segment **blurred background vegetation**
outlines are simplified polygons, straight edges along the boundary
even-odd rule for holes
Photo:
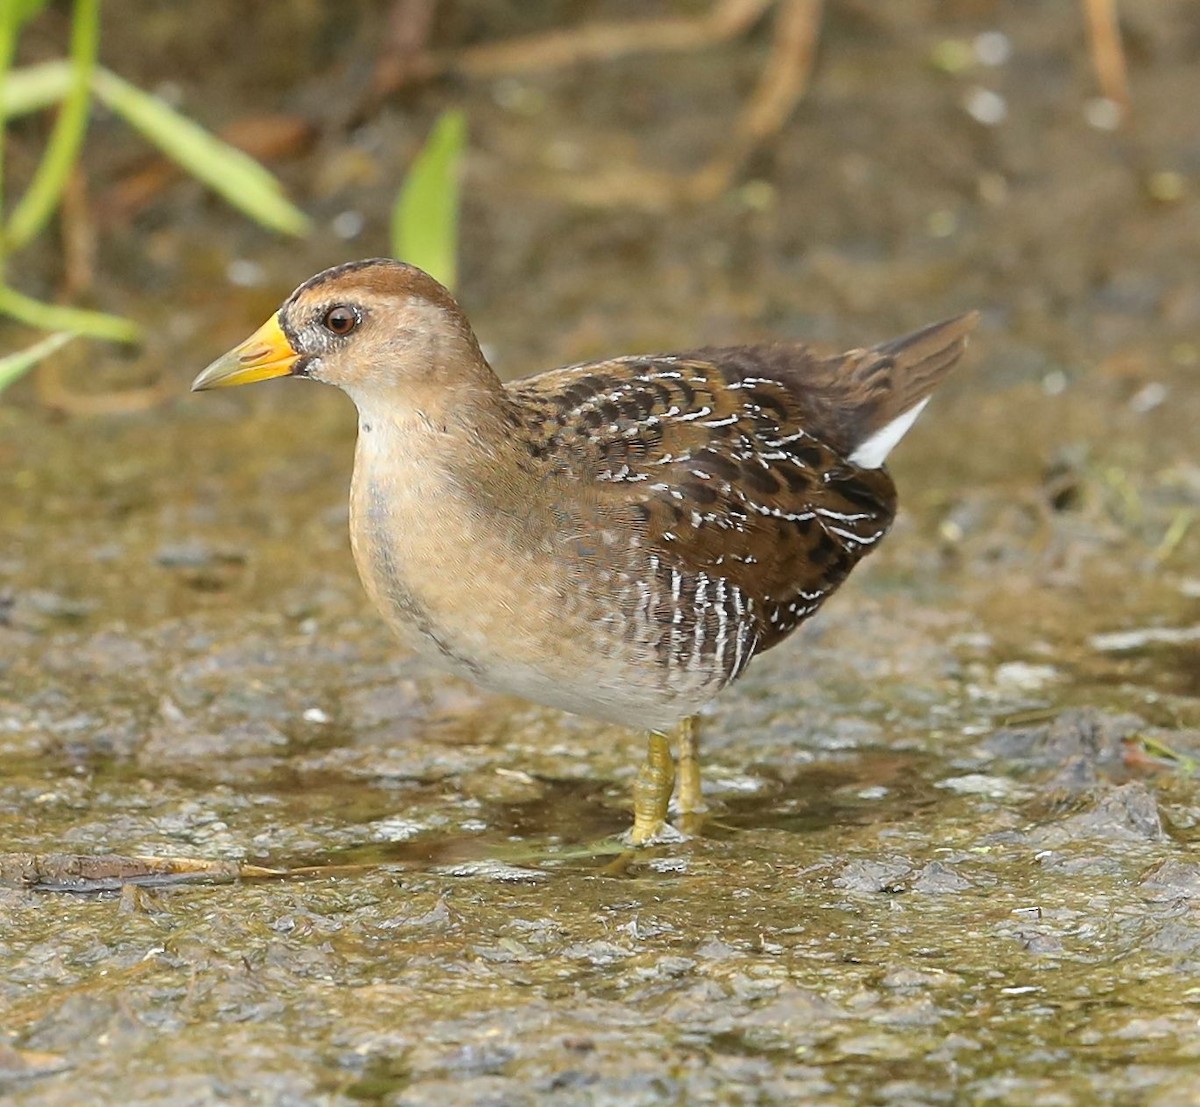
[[[283,455],[316,439],[336,458],[354,429],[336,396],[269,388],[199,410],[181,396],[195,369],[250,331],[309,273],[353,257],[397,253],[454,284],[501,376],[618,352],[778,338],[851,346],[972,307],[984,310],[974,358],[941,397],[938,430],[896,460],[927,474],[954,473],[959,492],[920,480],[905,500],[941,538],[943,558],[995,557],[986,501],[1066,575],[1104,558],[1100,532],[1123,535],[1150,569],[1183,562],[1196,547],[1195,378],[1199,356],[1197,135],[1178,109],[1195,95],[1199,9],[1182,0],[1074,0],[1017,11],[997,0],[543,0],[378,0],[346,5],[310,0],[179,5],[162,0],[28,0],[3,6],[3,276],[0,291],[0,385],[14,437],[35,432],[37,414],[115,415],[145,412],[148,423],[106,424],[101,432],[141,436],[126,476],[155,474],[154,436],[198,418],[206,436],[250,405]],[[0,464],[32,490],[45,479],[14,445]],[[1098,529],[1086,556],[1057,527],[1084,519]],[[336,493],[342,468],[321,469]],[[75,333],[123,341],[67,340]]]
[[[78,415],[172,409],[191,371],[256,324],[299,279],[349,257],[396,253],[458,287],[502,376],[616,351],[776,337],[849,345],[977,306],[986,363],[948,389],[939,460],[981,485],[1015,480],[1052,510],[1085,502],[1140,534],[1158,559],[1176,555],[1192,531],[1191,471],[1170,452],[1188,415],[1179,399],[1200,360],[1196,265],[1182,244],[1197,241],[1196,139],[1177,111],[1195,89],[1197,8],[1181,1],[1066,0],[1021,18],[997,0],[664,0],[650,5],[630,0],[380,0],[344,6],[311,0],[178,5],[159,0],[24,0],[4,5],[0,31],[3,215],[0,261],[0,382],[7,403]],[[991,404],[998,438],[982,452],[960,437]],[[290,399],[326,415],[331,397]],[[272,409],[275,395],[239,401]]]
[[[392,112],[427,117],[430,98],[461,100],[471,89],[490,82],[493,102],[533,123],[554,109],[539,86],[566,72],[587,83],[589,71],[633,69],[679,55],[716,62],[714,85],[745,96],[697,165],[669,169],[627,147],[618,156],[588,159],[562,127],[540,127],[542,179],[530,184],[575,207],[648,211],[703,209],[739,193],[748,208],[772,209],[777,202],[770,176],[756,173],[808,90],[824,22],[837,34],[922,25],[929,33],[912,54],[913,64],[939,71],[958,85],[1008,65],[1015,43],[1004,30],[955,36],[955,22],[989,11],[988,3],[902,3],[885,16],[860,0],[712,0],[640,6],[620,3],[464,4],[431,0],[399,0],[341,8],[304,0],[277,0],[263,16],[243,19],[249,44],[260,32],[284,30],[291,49],[278,52],[300,63],[290,71],[278,58],[239,68],[227,49],[191,58],[208,72],[192,90],[207,97],[215,84],[238,88],[271,70],[281,83],[261,106],[208,128],[183,108],[183,86],[171,75],[149,75],[148,90],[101,63],[101,0],[14,0],[0,11],[0,117],[14,134],[0,255],[0,315],[58,335],[0,359],[0,389],[58,350],[68,334],[135,343],[141,337],[133,310],[128,317],[76,306],[72,301],[95,299],[96,256],[106,232],[147,218],[175,180],[190,176],[264,229],[312,240],[315,226],[264,163],[318,159],[318,193],[354,162],[372,128],[396,127]],[[434,139],[423,154],[413,149],[411,133],[396,143],[407,163],[396,175],[386,246],[453,284],[457,274],[458,190],[466,138],[465,114],[458,108],[430,127]],[[1131,104],[1116,0],[1079,0],[1054,14],[1076,64],[1086,56],[1093,73],[1080,76],[1084,118],[1096,129],[1117,132],[1127,121]],[[124,23],[121,0],[110,0],[108,23],[134,71],[148,68],[136,43],[157,38],[161,56],[177,56],[198,29],[216,38],[244,13],[217,2],[172,24],[171,8],[151,2]],[[86,138],[128,149],[114,128],[124,123],[166,157],[131,169],[112,164],[98,202],[89,186]],[[54,301],[33,298],[3,273],[56,230],[62,259]],[[1004,97],[982,83],[956,88],[948,81],[945,92],[982,126],[996,126],[1008,115]],[[762,53],[753,71],[727,69],[719,51],[746,38],[759,40]],[[1147,192],[1166,204],[1182,199],[1183,177],[1166,167],[1147,179]],[[365,213],[349,208],[334,231],[351,240]],[[671,122],[676,129],[706,125],[703,107]],[[1006,186],[1002,173],[980,179],[997,199]],[[704,96],[682,92],[677,106],[697,108]],[[0,200],[4,198],[5,148],[0,137]],[[944,213],[930,217],[949,234],[954,230]],[[129,397],[135,406],[152,398],[145,392]],[[286,99],[303,104],[275,112]]]
[[[0,154],[0,186],[3,182],[3,140],[9,121],[39,110],[56,109],[56,118],[32,177],[0,228],[0,313],[18,322],[57,333],[31,347],[0,358],[0,390],[56,352],[74,335],[134,343],[141,335],[135,322],[108,314],[29,299],[2,278],[9,258],[45,233],[71,185],[82,188],[83,170],[80,163],[94,99],[129,124],[192,178],[208,187],[260,226],[284,234],[306,236],[312,230],[310,219],[286,198],[278,181],[253,158],[213,135],[158,97],[144,92],[98,64],[101,0],[75,0],[70,10],[69,58],[20,67],[14,65],[22,32],[47,6],[49,0],[14,0],[0,11]],[[392,223],[392,247],[453,287],[457,246],[458,175],[466,134],[463,113],[453,111],[437,123],[428,148],[419,154],[397,198]]]

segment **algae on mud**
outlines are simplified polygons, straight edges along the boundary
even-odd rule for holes
[[[1120,10],[1136,40],[1133,141],[1087,127],[1072,25],[1051,4],[994,20],[1014,44],[1009,63],[951,78],[917,64],[941,36],[993,29],[975,6],[947,5],[945,24],[920,22],[908,7],[833,6],[811,100],[756,172],[768,186],[691,213],[587,215],[526,189],[523,160],[627,156],[636,141],[609,128],[614,104],[646,134],[642,156],[685,165],[736,105],[706,56],[530,78],[518,89],[460,88],[481,146],[466,179],[463,297],[509,374],[613,351],[796,334],[828,342],[900,331],[939,308],[990,305],[972,364],[895,459],[903,512],[893,539],[795,644],[762,659],[706,723],[714,832],[697,842],[649,852],[617,876],[573,850],[620,828],[636,738],[428,675],[398,653],[360,599],[343,534],[353,419],[335,394],[300,387],[116,419],[59,423],[45,417],[23,382],[0,405],[0,832],[4,851],[183,855],[276,867],[346,862],[371,868],[327,879],[153,889],[80,897],[0,888],[0,1088],[10,1102],[527,1103],[1194,1103],[1200,989],[1199,796],[1187,766],[1200,724],[1196,644],[1153,641],[1130,653],[1094,649],[1094,635],[1198,622],[1200,537],[1163,541],[1200,502],[1194,350],[1200,327],[1200,277],[1185,247],[1200,215],[1193,137],[1177,109],[1194,87],[1192,4],[1129,0]],[[350,247],[330,231],[297,248],[273,244],[175,192],[134,228],[152,240],[153,271],[105,235],[111,310],[161,313],[144,363],[75,366],[79,385],[115,386],[159,365],[180,387],[303,276],[382,235],[393,183],[444,98],[434,91],[383,113],[359,139],[282,168],[321,223],[360,209],[367,228]],[[312,48],[258,61],[252,35],[231,42],[216,89],[204,28],[223,27],[223,5],[194,7],[197,35],[178,38],[179,8],[161,5],[141,21],[143,34],[174,45],[171,78],[211,105],[212,124],[295,88],[295,102],[335,104],[338,74],[313,65],[343,44],[296,16]],[[152,87],[159,53],[113,32],[111,65]],[[1007,97],[1004,123],[984,128],[956,105],[977,84]],[[752,40],[720,49],[733,83],[757,72],[761,48]],[[1146,173],[1180,170],[1185,190],[1169,203],[1145,195]],[[227,285],[229,260],[254,260],[262,288]],[[97,153],[96,180],[113,179],[123,154],[118,140]]]

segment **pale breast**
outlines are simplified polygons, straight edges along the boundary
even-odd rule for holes
[[[371,600],[403,642],[432,662],[481,685],[561,709],[631,726],[665,729],[709,700],[743,667],[752,652],[745,597],[719,579],[679,572],[636,549],[636,536],[623,531],[594,532],[568,508],[554,514],[554,533],[543,542],[517,509],[510,518],[498,519],[464,490],[426,467],[381,456],[369,445],[358,451],[351,498],[351,539],[356,565]],[[700,622],[684,614],[701,610]]]

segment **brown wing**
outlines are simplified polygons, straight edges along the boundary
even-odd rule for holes
[[[624,358],[562,369],[509,386],[543,479],[568,483],[574,512],[569,530],[578,560],[606,561],[625,582],[620,605],[628,640],[657,653],[669,681],[709,680],[708,693],[737,676],[754,654],[775,645],[812,613],[885,534],[895,515],[895,488],[885,469],[857,466],[848,459],[883,436],[867,456],[883,458],[893,431],[930,393],[958,360],[977,317],[972,313],[871,348],[822,359],[798,345],[706,349],[678,355]],[[605,536],[628,535],[624,551],[604,546]]]
[[[755,653],[773,646],[812,613],[884,534],[896,510],[894,487],[886,472],[853,467],[812,428],[821,415],[791,383],[769,374],[772,352],[742,349],[663,357],[629,358],[574,367],[513,384],[511,390],[554,462],[547,478],[590,483],[595,491],[597,528],[610,519],[640,538],[652,572],[662,576],[651,615],[663,624],[678,624],[680,616],[707,618],[710,626],[665,637],[662,649],[694,648],[697,665],[703,652],[719,653],[731,679]],[[791,366],[803,365],[816,375],[825,365],[793,346]]]

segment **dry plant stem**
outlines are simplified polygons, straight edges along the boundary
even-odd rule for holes
[[[217,861],[200,858],[165,856],[0,853],[0,886],[48,889],[62,892],[89,893],[133,886],[165,887],[186,883],[224,884],[237,882],[315,878],[372,871],[380,867],[373,864],[329,864],[280,869],[229,861]]]
[[[691,200],[702,202],[714,199],[727,190],[751,154],[764,143],[781,131],[807,90],[818,42],[823,0],[784,0],[777,15],[770,57],[750,101],[736,124],[730,149],[692,176],[688,190]]]
[[[49,410],[71,417],[85,417],[133,413],[152,409],[165,403],[173,394],[161,380],[150,386],[90,394],[74,392],[65,382],[64,370],[71,360],[60,354],[41,363],[35,374],[37,395],[41,404]]]
[[[376,60],[366,91],[352,116],[353,123],[361,122],[387,96],[406,86],[431,79],[439,70],[439,61],[428,49],[437,0],[393,0],[387,23],[387,28],[382,48]]]
[[[1092,60],[1103,95],[1120,106],[1123,118],[1129,114],[1130,106],[1127,73],[1115,0],[1084,0]]]
[[[775,0],[718,0],[708,16],[697,19],[662,19],[591,25],[568,31],[554,32],[470,48],[439,63],[437,69],[455,71],[467,76],[485,78],[565,67],[585,62],[601,62],[634,54],[688,51],[723,42],[744,33],[771,7]]]
[[[677,52],[699,49],[738,37],[756,23],[778,0],[717,0],[708,16],[697,19],[660,19],[586,25],[572,30],[550,32],[472,47],[453,54],[426,54],[419,49],[420,22],[431,22],[430,0],[398,0],[392,14],[389,41],[376,66],[367,98],[368,104],[413,82],[432,80],[449,72],[483,79],[563,68],[586,62],[602,62],[635,54]]]
[[[752,153],[780,131],[807,90],[818,40],[823,0],[781,0],[773,32],[771,52],[754,92],[734,127],[727,149],[691,175],[678,175],[634,166],[586,176],[577,176],[555,184],[556,192],[576,202],[594,207],[633,206],[656,211],[681,203],[708,203],[728,190]]]
[[[88,394],[74,393],[65,382],[64,369],[71,364],[71,357],[60,354],[41,362],[34,374],[39,401],[49,409],[71,416],[87,416],[128,413],[150,409],[164,403],[169,394],[162,383],[143,388]],[[63,194],[60,217],[64,256],[65,280],[61,299],[71,301],[89,293],[94,285],[96,242],[96,231],[88,196],[86,179],[78,166],[72,172]]]

